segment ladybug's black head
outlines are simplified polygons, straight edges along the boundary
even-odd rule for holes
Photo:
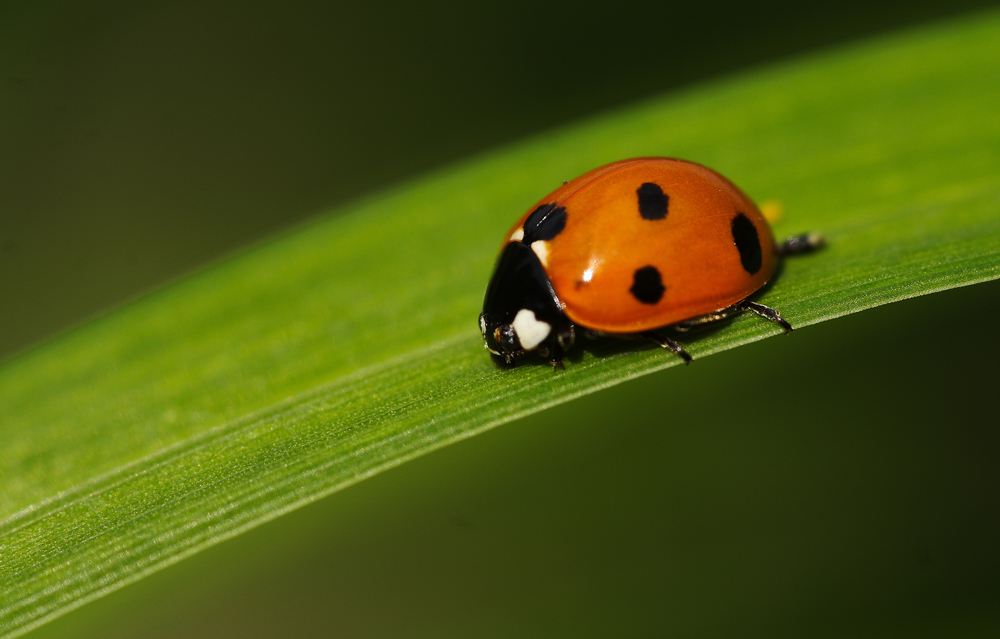
[[[493,315],[484,311],[480,316],[480,328],[487,348],[491,353],[505,359],[510,364],[515,356],[524,352],[517,334],[511,323],[502,323]]]
[[[530,248],[521,242],[513,241],[508,244],[501,253],[485,296],[483,310],[479,318],[480,328],[487,348],[510,364],[516,356],[525,352],[544,348],[552,339],[555,328],[568,323],[546,274],[538,258]]]

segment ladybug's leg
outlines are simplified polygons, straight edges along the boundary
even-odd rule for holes
[[[686,332],[694,328],[725,319],[746,311],[752,312],[781,326],[787,333],[792,331],[791,325],[781,317],[780,312],[764,305],[748,300],[744,300],[733,305],[714,312],[675,324],[671,328],[679,332]]]
[[[766,319],[779,325],[785,330],[786,334],[793,330],[791,325],[785,320],[781,316],[779,311],[758,303],[747,300],[744,300],[731,307],[740,310],[750,311]]]
[[[680,322],[671,326],[671,328],[679,332],[686,332],[694,328],[729,318],[740,313],[745,309],[739,308],[736,304],[708,314]]]
[[[674,340],[652,332],[643,332],[640,336],[655,343],[662,348],[669,350],[683,359],[685,364],[689,364],[693,358],[685,351],[680,343]]]
[[[563,350],[555,343],[551,348],[547,346],[542,346],[535,350],[541,357],[549,359],[550,363],[553,367],[554,370],[559,369],[566,370],[563,361]]]
[[[825,246],[827,242],[825,237],[817,233],[809,233],[800,235],[788,237],[784,242],[777,246],[777,250],[780,255],[793,255],[807,253]]]
[[[563,351],[568,351],[575,343],[576,332],[575,325],[567,321],[557,326],[555,333],[556,345]]]
[[[575,325],[567,320],[558,324],[551,338],[543,345],[537,348],[536,351],[541,357],[548,358],[554,370],[559,369],[565,370],[565,366],[563,362],[563,354],[573,346],[576,334]]]

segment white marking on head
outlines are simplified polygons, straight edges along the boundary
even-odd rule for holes
[[[516,315],[512,325],[524,350],[532,350],[548,337],[552,330],[552,326],[545,322],[537,319],[534,312],[528,309],[521,309]]]
[[[481,332],[484,338],[486,337],[486,333],[487,329],[485,320],[484,316],[481,315],[479,325],[480,323]]]
[[[524,235],[524,231],[522,227],[513,232],[510,237],[510,241],[519,241],[523,240]]]
[[[548,267],[547,261],[548,247],[547,242],[541,240],[537,240],[530,245],[530,246],[544,267]]]
[[[583,282],[590,282],[592,279],[594,271],[594,267],[590,267],[584,271],[582,278]]]

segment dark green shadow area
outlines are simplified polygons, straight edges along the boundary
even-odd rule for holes
[[[996,418],[996,353],[1000,352],[1000,281],[909,300],[801,330],[641,378],[534,415],[412,461],[207,550],[50,623],[30,637],[498,637],[521,636],[825,637],[994,637],[1000,632],[1000,433]]]
[[[693,83],[834,44],[995,4],[986,0],[807,3],[792,0],[677,2],[626,0],[594,9],[566,0],[544,2],[517,0],[499,5],[456,1],[334,3],[306,0],[277,3],[231,1],[11,0],[0,4],[0,359],[121,301],[338,204],[531,133]]]

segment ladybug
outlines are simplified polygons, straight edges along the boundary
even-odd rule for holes
[[[791,325],[775,310],[748,299],[771,279],[782,255],[807,252],[826,243],[816,234],[799,235],[776,245],[768,223],[758,208],[737,186],[715,171],[692,162],[669,158],[638,158],[607,164],[564,184],[532,207],[507,233],[486,293],[479,323],[486,347],[495,357],[511,366],[520,355],[532,350],[562,369],[564,356],[580,334],[589,337],[605,335],[647,338],[690,363],[691,357],[678,342],[654,331],[664,328],[683,331],[749,310],[791,331]]]

